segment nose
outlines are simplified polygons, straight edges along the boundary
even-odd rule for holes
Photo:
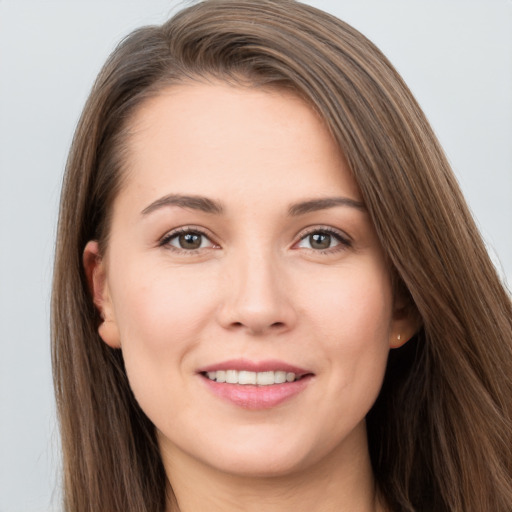
[[[223,273],[224,289],[223,299],[218,311],[218,321],[226,329],[243,331],[251,335],[262,335],[285,332],[292,328],[297,320],[297,313],[293,303],[292,291],[287,284],[287,280],[278,261],[269,254],[262,251],[255,253],[254,249],[239,255],[227,264]]]

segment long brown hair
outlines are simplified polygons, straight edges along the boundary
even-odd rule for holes
[[[95,239],[107,245],[111,204],[122,184],[122,172],[130,118],[145,99],[170,85],[189,80],[217,79],[255,86],[289,87],[317,109],[347,158],[394,274],[397,286],[403,289],[421,318],[422,328],[407,345],[391,352],[382,392],[366,419],[371,458],[378,487],[392,511],[510,512],[512,505],[512,303],[497,276],[446,159],[424,115],[399,75],[375,46],[353,28],[326,13],[291,0],[208,0],[183,10],[163,25],[136,30],[117,47],[101,71],[80,119],[67,164],[62,193],[55,266],[52,312],[54,378],[62,436],[65,509],[74,512],[164,511],[166,500],[166,480],[153,426],[134,400],[125,374],[121,351],[109,348],[96,334],[100,319],[89,294],[82,264],[82,253],[87,241]]]

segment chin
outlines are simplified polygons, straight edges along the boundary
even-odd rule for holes
[[[164,456],[168,456],[169,462],[182,457],[195,460],[199,465],[213,469],[223,473],[244,478],[265,478],[280,477],[299,472],[315,462],[321,455],[321,450],[296,432],[297,436],[285,435],[275,427],[259,425],[236,429],[225,429],[224,435],[216,435],[204,429],[199,436],[196,431],[194,436],[178,439],[171,441],[160,432],[160,446]]]
[[[296,435],[280,435],[265,428],[258,426],[258,432],[240,432],[236,435],[226,436],[225,441],[216,443],[214,449],[203,451],[203,457],[208,458],[208,464],[223,472],[244,477],[260,478],[283,477],[301,472],[314,465],[327,456],[330,450],[322,441],[326,437],[318,436],[312,437],[295,432]]]
[[[238,454],[215,461],[215,468],[221,472],[244,478],[271,478],[284,477],[299,472],[307,467],[307,463],[303,458],[297,457],[296,453],[291,454],[285,453],[278,453],[274,450],[265,453],[261,453],[256,456],[252,454]]]

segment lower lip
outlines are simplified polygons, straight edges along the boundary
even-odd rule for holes
[[[287,383],[264,386],[221,383],[208,379],[207,377],[201,376],[212,393],[221,398],[241,408],[255,410],[269,409],[277,406],[301,393],[307,386],[311,380],[312,376],[308,375],[296,381]]]

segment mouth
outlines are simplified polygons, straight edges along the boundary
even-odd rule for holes
[[[253,371],[228,369],[229,370],[219,370],[215,371],[201,372],[202,375],[212,381],[219,383],[246,385],[267,386],[294,382],[304,377],[309,374],[298,374],[284,370],[272,371],[265,371],[257,372]]]
[[[260,410],[273,408],[303,393],[313,381],[314,373],[295,366],[290,365],[281,361],[269,361],[255,362],[241,359],[228,361],[200,369],[197,373],[201,376],[209,391],[223,400],[243,409]]]

